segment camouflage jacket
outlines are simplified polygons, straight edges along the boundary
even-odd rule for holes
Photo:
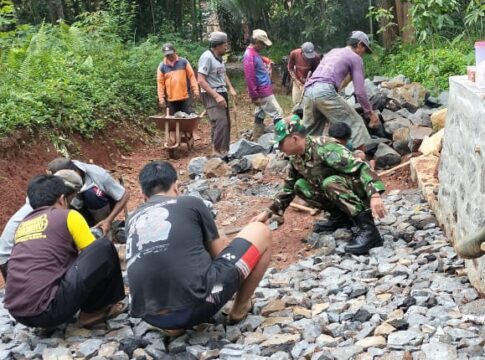
[[[281,215],[291,203],[295,196],[294,188],[297,180],[303,178],[307,180],[311,186],[317,189],[322,189],[324,179],[330,176],[337,175],[346,177],[355,185],[353,187],[362,189],[361,193],[369,198],[372,194],[384,192],[385,188],[383,183],[375,171],[364,161],[353,156],[352,152],[340,144],[334,139],[330,137],[315,137],[307,136],[305,153],[301,155],[290,156],[290,167],[283,188],[275,196],[273,203],[269,208],[273,213]]]

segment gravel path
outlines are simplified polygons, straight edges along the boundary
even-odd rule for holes
[[[236,326],[224,326],[224,315],[218,314],[214,324],[204,324],[169,342],[146,323],[123,314],[90,330],[79,328],[73,324],[50,331],[30,330],[16,323],[0,305],[0,359],[117,359],[310,359],[314,360],[375,359],[484,359],[485,319],[485,302],[471,286],[464,273],[462,260],[458,259],[428,207],[416,190],[391,191],[385,201],[390,214],[378,224],[386,245],[372,250],[369,256],[351,256],[344,253],[343,248],[351,233],[341,229],[331,234],[312,234],[308,240],[318,249],[316,255],[294,264],[279,272],[271,268],[255,294],[253,311],[246,320]]]

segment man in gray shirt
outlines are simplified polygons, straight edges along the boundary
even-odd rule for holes
[[[314,117],[314,110],[320,111],[329,122],[345,122],[351,127],[353,148],[363,151],[365,143],[371,139],[363,119],[347,101],[338,94],[352,79],[357,99],[364,111],[364,116],[369,119],[369,127],[375,127],[379,125],[379,118],[373,111],[365,91],[364,80],[364,66],[362,57],[366,52],[371,53],[368,36],[361,31],[353,31],[347,42],[347,47],[334,49],[326,54],[319,65],[305,85],[304,102],[304,114],[303,123],[311,135],[321,135],[325,124],[318,122]]]
[[[224,154],[229,150],[230,138],[230,122],[228,98],[228,90],[232,97],[237,95],[226,73],[222,57],[226,53],[228,45],[227,38],[227,34],[220,32],[212,32],[209,37],[209,41],[210,49],[206,50],[201,56],[198,63],[198,82],[201,88],[201,98],[212,126],[211,131],[211,137],[213,145],[213,155],[219,155]]]
[[[64,158],[57,158],[48,164],[48,172],[54,173],[62,169],[68,169],[77,171],[83,179],[84,184],[77,197],[73,201],[71,205],[83,215],[90,227],[96,227],[101,229],[104,235],[107,235],[111,228],[111,224],[119,213],[123,210],[129,199],[129,192],[104,169],[96,165],[84,163],[76,160],[72,160]]]

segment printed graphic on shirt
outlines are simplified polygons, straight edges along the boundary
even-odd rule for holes
[[[47,237],[44,232],[48,225],[47,214],[43,215],[24,222],[20,224],[15,235],[15,243],[18,243],[30,240],[37,239],[42,239]]]
[[[135,260],[141,256],[166,251],[169,245],[168,239],[172,225],[168,220],[170,213],[164,206],[176,203],[175,199],[158,204],[156,204],[140,211],[129,221],[127,245],[127,267],[129,267]]]

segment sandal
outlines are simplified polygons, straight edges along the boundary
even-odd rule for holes
[[[230,312],[228,315],[228,325],[235,325],[243,321],[248,317],[249,313],[252,309],[253,305],[251,300],[250,300],[246,309],[245,308],[245,312],[242,317],[235,318],[230,315]]]
[[[91,313],[80,312],[79,317],[79,325],[82,327],[90,327],[120,314],[127,310],[128,304],[123,301],[121,301],[109,306],[104,309],[97,312]]]

